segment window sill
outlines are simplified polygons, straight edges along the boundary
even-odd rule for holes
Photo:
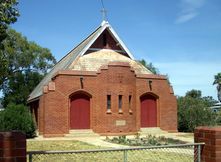
[[[129,114],[133,114],[133,112],[130,108],[129,113]]]
[[[123,111],[120,109],[118,113],[121,114],[123,114]]]
[[[112,113],[110,109],[109,108],[106,112],[106,114],[112,114]]]

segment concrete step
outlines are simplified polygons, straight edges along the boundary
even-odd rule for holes
[[[77,130],[70,130],[68,135],[67,133],[65,136],[66,137],[99,137],[100,135],[96,133],[92,132],[94,131],[90,129],[81,129]]]
[[[168,132],[163,130],[158,127],[149,127],[147,128],[141,128],[139,133],[141,134],[139,135],[144,135],[151,134],[155,135],[160,134],[158,135],[163,134],[169,133]]]

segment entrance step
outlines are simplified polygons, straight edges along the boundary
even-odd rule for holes
[[[65,136],[66,137],[99,137],[100,135],[96,133],[92,132],[94,131],[90,129],[81,129],[77,130],[70,130],[68,135],[67,133]]]
[[[147,128],[141,128],[139,133],[141,134],[139,135],[149,135],[147,134],[159,135],[168,133],[168,132],[163,130],[158,127],[151,127]]]

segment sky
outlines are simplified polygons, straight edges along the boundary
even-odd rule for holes
[[[214,79],[214,75],[221,71],[221,0],[123,0],[103,0],[107,13],[107,20],[115,30],[137,60],[144,59],[148,62],[152,62],[154,66],[158,68],[161,74],[167,74],[174,89],[175,95],[183,96],[188,91],[194,89],[201,90],[204,96],[212,96],[217,100],[216,86],[212,85]],[[41,46],[50,49],[52,53],[58,61],[92,32],[101,24],[102,18],[101,10],[102,6],[100,0],[24,0],[20,0],[18,7],[21,15],[16,23],[12,25],[12,28],[20,32],[30,40],[35,42]]]

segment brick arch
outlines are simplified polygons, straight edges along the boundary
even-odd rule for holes
[[[154,93],[150,92],[145,92],[147,93],[143,93],[140,97],[140,99],[144,96],[149,95],[157,99],[159,99],[159,96]]]
[[[144,93],[144,94],[140,96],[140,115],[141,127],[157,127],[157,101],[159,98],[156,94],[152,93]]]
[[[73,93],[69,96],[70,102],[70,129],[90,129],[90,116],[91,112],[90,107],[90,100],[92,97],[92,95],[85,91],[81,90]]]
[[[84,90],[78,90],[74,92],[69,95],[69,98],[73,97],[74,95],[83,94],[89,97],[90,98],[92,98],[92,95],[88,92]]]

